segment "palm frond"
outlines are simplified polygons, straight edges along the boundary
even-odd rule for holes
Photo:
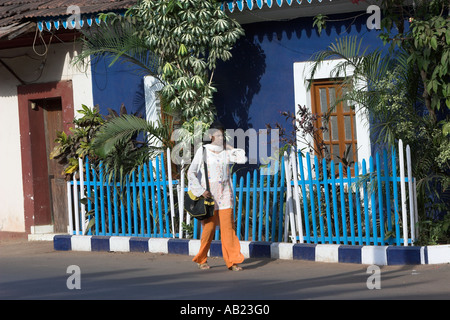
[[[140,133],[144,133],[146,136],[146,140],[149,151],[155,151],[160,152],[167,144],[170,139],[168,125],[164,125],[161,121],[157,121],[157,123],[150,122],[144,119],[131,115],[122,115],[124,116],[114,118],[105,124],[98,132],[94,138],[92,146],[96,153],[101,157],[106,157],[119,146],[132,137]],[[160,148],[159,145],[163,145]]]
[[[83,36],[81,39],[83,46],[82,51],[74,58],[73,63],[83,65],[87,61],[93,58],[106,57],[110,59],[109,67],[119,61],[122,63],[128,63],[134,66],[138,66],[137,73],[151,75],[160,80],[158,69],[159,69],[159,60],[158,56],[154,54],[143,36],[143,30],[138,29],[140,25],[132,22],[131,17],[111,14],[103,16],[102,22],[98,27],[81,30]]]

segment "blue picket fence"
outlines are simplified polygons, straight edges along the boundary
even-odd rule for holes
[[[171,166],[164,163],[164,155],[161,154],[153,160],[137,168],[120,183],[106,174],[101,164],[97,167],[92,166],[87,159],[79,161],[79,167],[85,169],[75,174],[73,180],[67,182],[68,195],[69,229],[74,234],[118,236],[157,237],[187,237],[198,239],[201,233],[201,224],[183,212],[183,196],[187,189],[179,180],[171,180]],[[271,175],[265,174],[267,169],[247,173],[246,183],[234,173],[232,179],[234,194],[234,213],[237,233],[240,240],[274,241],[282,241],[284,190],[284,182],[283,176],[271,169]],[[220,234],[218,229],[214,239],[220,240]]]
[[[402,142],[400,140],[397,160],[397,151],[392,147],[389,157],[386,151],[369,158],[368,168],[365,158],[362,162],[360,167],[358,163],[344,171],[341,163],[339,163],[337,173],[333,160],[328,165],[324,158],[320,167],[317,156],[312,157],[308,154],[304,158],[300,153],[296,154],[292,153],[289,159],[290,178],[293,191],[287,194],[288,209],[292,218],[294,239],[305,243],[327,243],[359,245],[406,245],[411,244],[416,240],[417,228],[417,221],[416,182],[411,173],[411,161],[409,145],[406,149],[406,163],[404,158]],[[405,163],[408,169],[405,175]]]
[[[178,182],[167,175],[162,153],[152,161],[139,167],[130,174],[125,177],[121,183],[105,173],[102,164],[97,167],[92,166],[87,158],[83,161],[79,159],[79,167],[85,171],[79,171],[77,179],[67,182],[69,206],[69,229],[75,234],[128,236],[157,237],[173,237],[171,214],[174,210],[174,204],[171,186],[175,186]]]
[[[320,170],[316,156],[312,162],[308,154],[306,158],[292,152],[289,156],[285,154],[275,166],[249,172],[239,177],[234,172],[232,179],[235,203],[233,211],[238,239],[246,241],[255,241],[360,244],[382,245],[386,244],[407,245],[414,242],[417,217],[414,217],[414,202],[410,202],[410,229],[408,229],[405,205],[408,193],[404,184],[408,183],[409,199],[414,201],[415,181],[410,175],[396,174],[398,165],[395,152],[391,152],[390,163],[386,153],[369,160],[369,170],[364,160],[360,169],[356,163],[353,176],[349,167],[345,175],[340,164],[336,175],[334,163],[328,164],[324,161]],[[183,197],[187,190],[184,179],[173,180],[170,162],[170,150],[166,150],[166,164],[163,154],[137,168],[120,183],[106,173],[101,165],[94,167],[87,160],[78,159],[81,169],[67,185],[69,233],[79,235],[86,234],[90,235],[181,238],[199,239],[201,234],[201,224],[183,212]],[[220,240],[220,233],[218,228],[214,238]]]

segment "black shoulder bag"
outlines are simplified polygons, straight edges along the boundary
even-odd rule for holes
[[[214,199],[210,198],[204,198],[203,196],[197,197],[189,190],[184,197],[184,209],[190,216],[199,220],[203,220],[213,216],[214,214],[214,210],[215,204]],[[205,178],[207,191],[210,191],[206,159],[206,154],[207,150],[203,149],[204,155],[204,164]]]

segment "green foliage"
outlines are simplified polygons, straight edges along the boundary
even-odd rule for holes
[[[78,159],[88,156],[92,165],[97,166],[101,160],[108,171],[116,173],[120,172],[125,174],[131,171],[138,165],[146,161],[151,154],[146,146],[146,141],[137,141],[138,130],[129,131],[116,135],[117,129],[114,132],[114,127],[117,123],[125,128],[137,122],[142,123],[148,122],[134,114],[127,114],[126,108],[122,105],[119,114],[113,110],[109,110],[109,114],[105,116],[100,115],[98,105],[92,108],[82,105],[82,107],[78,112],[81,116],[73,120],[74,126],[70,129],[72,133],[68,135],[64,132],[59,132],[56,140],[57,144],[50,154],[50,159],[54,159],[65,165],[63,174],[69,177],[78,169]],[[159,135],[164,136],[164,132],[168,130],[166,125],[157,129],[153,129],[148,127],[144,128]],[[106,139],[105,143],[99,147],[99,139]],[[112,137],[104,136],[112,130]],[[116,143],[110,143],[112,139]]]
[[[159,58],[160,74],[165,85],[161,92],[172,108],[180,110],[184,120],[196,116],[206,123],[211,123],[215,115],[212,96],[216,89],[212,84],[212,80],[217,61],[221,60],[225,61],[231,58],[230,50],[238,38],[243,34],[243,30],[237,22],[227,16],[220,8],[220,3],[215,1],[193,0],[171,0],[167,1],[140,1],[128,11],[127,15],[135,17],[143,26],[144,31],[141,35],[151,49]]]
[[[424,103],[433,119],[435,112],[445,106],[450,110],[450,19],[448,15],[448,0],[418,0],[413,7],[405,7],[405,1],[397,0],[384,0],[382,4],[384,15],[382,22],[384,33],[380,36],[386,43],[390,42],[393,47],[398,46],[408,53],[408,63],[417,67],[423,86]],[[408,19],[410,23],[409,28],[404,27]]]
[[[450,243],[450,214],[446,214],[442,220],[437,220],[437,221],[429,219],[423,221],[419,221],[419,234],[418,241],[415,245],[432,245],[445,244]]]
[[[91,147],[92,141],[95,134],[98,129],[104,122],[104,120],[99,113],[98,107],[90,108],[82,104],[82,108],[78,111],[82,116],[73,120],[74,127],[70,128],[72,134],[68,135],[64,132],[58,132],[56,142],[58,143],[50,153],[49,158],[58,160],[64,167],[63,175],[70,175],[78,170],[78,158],[88,156],[94,160],[96,157]]]
[[[319,14],[315,16],[313,20],[313,28],[317,25],[319,36],[324,28],[325,30],[327,19],[328,21],[328,17],[324,15],[320,14]]]
[[[74,59],[71,63],[88,66],[86,63],[93,58],[101,57],[109,59],[109,68],[117,62],[126,63],[131,67],[135,67],[134,71],[140,74],[153,76],[159,80],[158,65],[158,57],[152,52],[150,47],[146,41],[141,37],[144,31],[141,24],[136,23],[136,19],[128,16],[117,15],[113,13],[99,14],[102,22],[98,27],[94,28],[80,29],[84,36],[79,39],[83,43],[83,48]]]
[[[83,31],[83,50],[73,62],[83,64],[90,56],[99,57],[105,56],[111,59],[111,65],[119,61],[137,66],[140,73],[149,74],[160,80],[164,86],[160,94],[171,109],[181,115],[182,121],[196,116],[206,123],[211,123],[216,115],[213,103],[213,95],[216,90],[213,84],[213,77],[217,61],[221,60],[225,61],[231,58],[231,50],[238,38],[244,34],[243,30],[237,22],[226,15],[220,8],[220,3],[216,1],[188,0],[147,1],[141,0],[128,10],[124,16],[112,13],[102,14],[100,18],[108,23],[103,23],[94,31]]]

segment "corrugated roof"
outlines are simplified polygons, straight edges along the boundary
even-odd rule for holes
[[[7,26],[16,23],[43,18],[63,16],[68,16],[67,9],[69,6],[74,5],[80,7],[80,14],[85,15],[117,10],[127,9],[137,1],[135,0],[52,0],[0,0],[0,27]]]

